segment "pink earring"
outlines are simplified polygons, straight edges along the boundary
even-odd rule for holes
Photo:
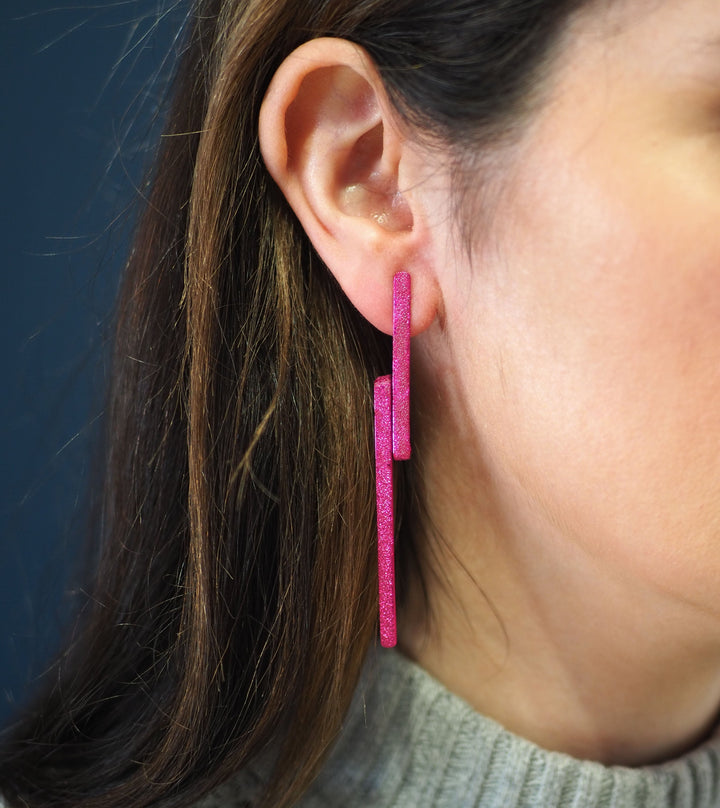
[[[378,377],[374,384],[374,407],[377,517],[380,639],[382,647],[394,647],[397,641],[394,558],[393,464],[393,460],[407,460],[410,456],[409,402],[411,277],[408,272],[397,272],[393,279],[393,318],[392,375]]]

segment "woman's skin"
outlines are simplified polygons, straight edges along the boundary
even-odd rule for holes
[[[315,40],[296,51],[279,69],[262,107],[260,137],[265,161],[324,260],[357,308],[378,328],[391,332],[391,275],[403,268],[413,273],[413,342],[414,450],[427,498],[426,558],[431,621],[415,592],[399,623],[401,649],[480,711],[546,748],[611,763],[637,765],[669,759],[699,743],[713,727],[720,704],[720,8],[716,0],[620,0],[591,7],[575,20],[549,77],[545,100],[515,143],[478,162],[463,200],[473,249],[463,243],[448,149],[433,148],[400,122],[368,57],[342,40]]]

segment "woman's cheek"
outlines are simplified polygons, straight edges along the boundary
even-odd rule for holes
[[[467,321],[474,330],[465,343],[488,345],[485,378],[479,377],[468,401],[482,402],[475,416],[485,442],[495,442],[488,455],[496,463],[495,478],[505,481],[542,523],[560,527],[566,540],[586,544],[588,549],[654,585],[679,592],[694,591],[712,607],[720,562],[720,240],[713,232],[714,213],[669,173],[632,174],[638,168],[615,161],[613,170],[596,173],[592,164],[579,160],[554,172],[555,184],[536,183],[545,190],[542,198],[534,198],[532,177],[522,183],[523,192],[514,198],[522,228],[502,242],[499,261],[486,272],[496,283],[486,290],[485,299],[492,302]],[[463,361],[474,361],[468,350]]]

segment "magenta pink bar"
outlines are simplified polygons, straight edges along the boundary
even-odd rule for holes
[[[378,548],[379,607],[380,634],[381,646],[392,647],[397,643],[394,561],[393,467],[392,447],[391,384],[391,376],[381,376],[376,379],[374,385],[374,411]]]
[[[393,345],[392,368],[392,452],[395,460],[405,460],[411,457],[409,400],[410,392],[410,324],[411,302],[411,275],[407,272],[397,272],[393,279]]]

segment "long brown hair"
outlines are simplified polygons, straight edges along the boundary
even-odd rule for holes
[[[289,807],[302,793],[321,764],[339,728],[377,628],[371,380],[388,369],[388,340],[369,326],[349,304],[317,255],[263,165],[256,142],[259,107],[270,79],[284,57],[307,38],[343,36],[366,48],[378,66],[393,101],[408,122],[460,152],[480,149],[519,120],[563,23],[580,0],[197,0],[174,83],[172,105],[118,301],[115,349],[107,422],[107,457],[94,582],[73,634],[45,689],[8,734],[0,754],[0,789],[11,806],[187,806],[266,751],[278,761],[262,804]],[[412,466],[399,487],[399,524],[409,525],[413,503]],[[401,582],[420,552],[401,526],[399,566]]]

